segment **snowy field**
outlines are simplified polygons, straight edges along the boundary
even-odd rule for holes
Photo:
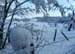
[[[56,27],[55,28],[55,24],[53,23],[47,24],[49,23],[43,22],[37,22],[33,21],[35,22],[29,21],[31,22],[26,22],[28,23],[27,25],[27,27],[29,23],[29,27],[30,26],[34,26],[30,28],[34,29],[33,30],[33,39],[35,40],[33,40],[35,44],[35,46],[39,43],[40,44],[36,51],[35,54],[75,54],[75,31],[73,28],[71,31],[67,31],[68,26],[65,24],[58,23]],[[16,54],[12,48],[11,44],[8,44],[7,42],[5,49],[1,50],[0,53],[1,54]],[[53,41],[55,30],[56,29],[57,29],[57,33],[55,42]],[[62,30],[63,32],[69,39],[69,41],[65,39],[65,38],[61,33]],[[23,26],[27,24],[26,23],[22,22],[18,22],[18,24]],[[11,27],[12,28],[17,25],[14,21]],[[42,38],[38,40],[40,41],[36,40],[37,39],[37,35],[39,39],[40,38]],[[40,43],[39,42],[42,40],[42,42]]]

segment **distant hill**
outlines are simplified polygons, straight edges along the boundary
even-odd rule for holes
[[[43,22],[56,23],[62,23],[66,22],[66,23],[71,21],[70,17],[37,17],[36,20],[37,18],[37,22]]]
[[[14,18],[13,21],[25,21],[26,22],[31,20],[28,18],[22,19]]]
[[[31,18],[33,19],[28,18],[22,19],[14,18],[13,21],[19,21],[17,22],[21,21],[26,22],[32,21],[36,21],[34,20],[36,19],[37,22],[42,22],[55,23],[70,23],[71,19],[70,17],[36,17],[36,18]]]

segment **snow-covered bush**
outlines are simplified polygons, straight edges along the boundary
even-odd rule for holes
[[[17,54],[31,54],[30,51],[31,53],[31,48],[30,44],[32,44],[32,36],[30,31],[22,27],[16,27],[12,29],[10,33],[10,38],[11,44],[13,48],[16,53]]]

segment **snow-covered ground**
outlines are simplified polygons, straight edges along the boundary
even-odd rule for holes
[[[34,42],[36,46],[36,44],[38,44],[38,42],[36,41],[37,33],[36,32],[40,32],[40,33],[38,33],[39,35],[38,36],[42,38],[40,40],[42,39],[42,42],[40,43],[40,45],[36,51],[36,52],[35,52],[36,54],[75,54],[75,49],[74,48],[75,48],[75,30],[72,29],[71,31],[67,31],[67,28],[64,27],[66,24],[62,24],[60,23],[60,24],[57,24],[57,26],[55,27],[55,24],[53,23],[48,24],[48,23],[45,22],[27,22],[27,23],[32,23],[34,26],[33,26],[33,30],[35,31],[33,33],[34,33],[34,36],[33,37],[34,37]],[[12,46],[11,46],[12,45],[7,43],[6,48],[0,51],[0,54],[15,54],[14,50],[12,49]],[[56,41],[54,43],[53,38],[54,38],[55,29],[57,29]],[[69,38],[69,41],[65,39],[65,37],[61,33],[62,30],[64,34]],[[19,21],[20,24],[22,23],[24,25],[26,24],[22,22],[20,23]],[[11,27],[14,27],[14,26],[11,26]],[[13,23],[13,25],[15,24]],[[43,32],[41,33],[41,32]],[[36,33],[36,34],[35,33]],[[42,37],[41,37],[42,36]]]

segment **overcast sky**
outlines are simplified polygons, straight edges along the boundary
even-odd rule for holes
[[[75,10],[75,1],[71,0],[69,0],[69,4],[67,1],[68,0],[57,0],[60,5],[63,5],[63,7],[71,7],[72,4],[74,8]],[[60,10],[55,10],[57,11],[50,11],[50,16],[61,16],[60,12],[58,11]],[[35,6],[30,4],[29,2],[26,3],[22,6],[33,8],[35,8]],[[39,16],[43,16],[43,14],[37,14],[38,17]],[[25,0],[20,0],[20,2],[21,2]],[[68,11],[67,13],[70,12],[72,11]],[[33,17],[34,15],[35,14],[32,15]],[[70,6],[70,4],[71,4],[71,5]],[[68,14],[66,14],[66,15],[67,15]],[[36,16],[36,15],[35,15],[35,16]]]

